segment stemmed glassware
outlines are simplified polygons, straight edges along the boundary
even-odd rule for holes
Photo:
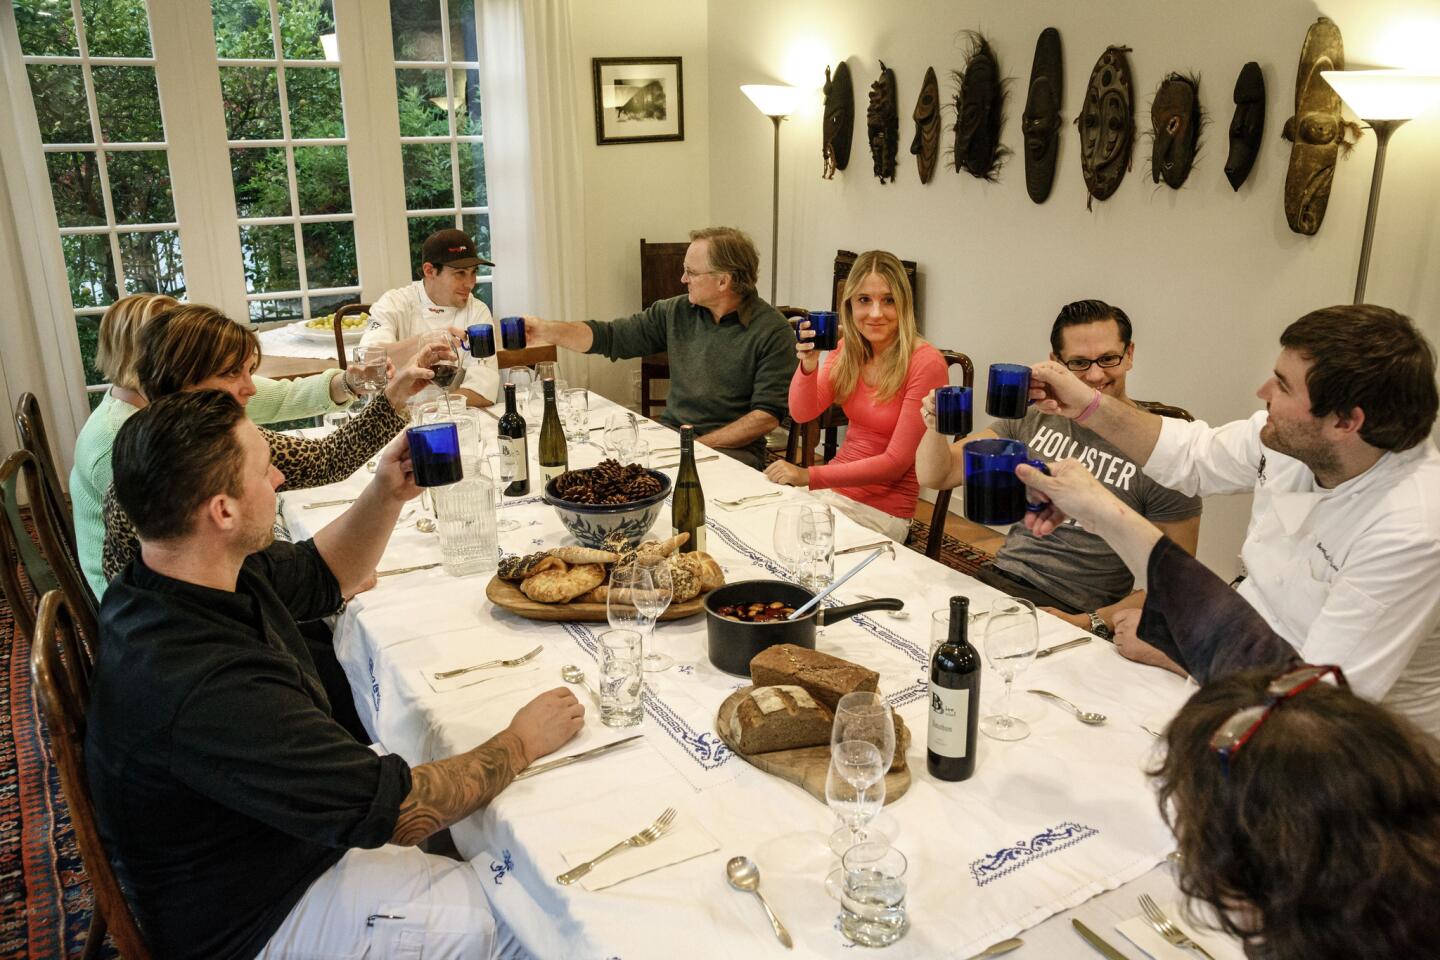
[[[864,743],[874,747],[880,758],[880,773],[878,778],[868,777],[861,778],[852,773],[846,775],[850,782],[858,788],[868,789],[876,779],[880,780],[879,792],[882,802],[884,795],[883,775],[891,768],[896,748],[896,736],[893,713],[889,705],[879,693],[859,691],[844,695],[837,703],[832,728],[832,765],[844,766],[851,756],[841,749],[843,745]],[[832,849],[838,856],[855,843],[864,839],[842,829],[831,837]],[[878,811],[878,807],[865,819],[867,824]]]
[[[429,330],[421,335],[420,350],[431,355],[430,368],[434,375],[432,383],[442,391],[444,396],[441,403],[448,412],[450,408],[450,389],[459,375],[460,365],[460,357],[457,343],[454,336],[447,330]]]
[[[649,575],[649,586],[638,595],[635,602],[649,621],[649,634],[646,639],[643,667],[646,672],[661,672],[672,666],[674,662],[671,656],[653,651],[654,636],[660,618],[673,600],[673,578],[667,561],[645,567]]]
[[[630,458],[638,441],[638,425],[635,415],[627,411],[622,411],[611,414],[607,419],[603,434],[605,451],[623,464]]]
[[[656,622],[668,607],[674,593],[668,565],[660,564],[648,566],[638,562],[612,569],[607,596],[607,619],[613,629],[637,629],[645,639],[645,649],[649,650]],[[655,672],[667,669],[673,664],[673,659],[666,655],[650,652],[644,657],[644,671]]]
[[[509,532],[519,528],[519,522],[508,517],[502,517],[498,511],[503,504],[504,489],[513,481],[517,466],[514,459],[497,450],[487,455],[492,480],[494,481],[497,516],[496,526],[497,532]]]
[[[993,602],[985,628],[984,653],[992,669],[999,673],[1005,682],[1005,692],[1002,713],[983,717],[979,725],[982,733],[997,740],[1010,741],[1023,739],[1031,733],[1028,723],[1010,713],[1010,697],[1013,680],[1033,663],[1038,649],[1038,620],[1034,604],[1022,599],[1003,597]]]
[[[773,543],[776,556],[791,575],[795,573],[801,558],[801,549],[799,529],[801,517],[805,511],[805,504],[796,502],[782,503],[778,508],[773,530]]]
[[[883,807],[886,789],[884,775],[887,766],[879,748],[866,740],[845,740],[833,744],[826,782],[826,801],[841,826],[830,835],[830,848],[837,857],[843,857],[846,851],[867,838],[866,828]],[[842,871],[837,865],[826,878],[826,889],[838,899],[843,880]]]
[[[384,348],[377,346],[358,346],[353,352],[356,375],[355,387],[361,398],[362,407],[368,406],[387,384],[388,357]]]

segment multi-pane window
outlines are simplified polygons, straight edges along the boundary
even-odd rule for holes
[[[340,304],[355,300],[360,291],[337,44],[331,0],[212,0],[212,10],[250,318],[255,321],[289,320],[326,314]]]
[[[481,255],[489,257],[490,241],[482,135],[478,53],[473,0],[391,0],[391,22],[411,264],[418,270],[423,240],[436,230],[457,226],[475,239]],[[481,266],[476,295],[488,303],[492,302],[490,268]]]
[[[111,0],[83,3],[79,0],[24,0],[15,5],[15,17],[44,150],[88,384],[104,382],[92,363],[99,320],[108,304],[129,293],[152,291],[183,297],[186,290],[168,159],[145,0]]]

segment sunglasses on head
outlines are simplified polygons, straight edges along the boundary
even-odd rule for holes
[[[1303,665],[1276,678],[1267,685],[1265,703],[1243,708],[1232,714],[1216,731],[1208,745],[1220,756],[1224,773],[1227,778],[1232,759],[1242,746],[1252,738],[1270,715],[1280,704],[1312,687],[1330,675],[1334,675],[1338,687],[1349,690],[1348,684],[1339,665]]]

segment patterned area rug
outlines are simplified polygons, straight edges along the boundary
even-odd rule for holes
[[[17,634],[8,606],[0,599],[0,958],[54,958],[80,955],[85,947],[93,902],[44,726],[30,690],[29,644]],[[108,942],[100,957],[119,956]]]
[[[981,568],[989,565],[995,560],[993,556],[947,533],[943,537],[938,561],[972,577]],[[916,518],[912,520],[910,536],[906,545],[917,552],[923,553],[930,534],[930,522]]]

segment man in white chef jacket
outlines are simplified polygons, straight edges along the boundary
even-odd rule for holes
[[[369,326],[359,342],[361,346],[397,344],[410,353],[418,347],[418,337],[427,331],[447,329],[460,333],[473,324],[494,324],[488,307],[472,295],[479,265],[494,266],[479,255],[473,240],[460,229],[445,229],[432,234],[422,246],[422,279],[384,293],[371,307]],[[490,406],[499,395],[500,379],[496,356],[478,360],[462,349],[460,355],[462,374],[457,391],[466,397],[469,406]],[[495,341],[499,341],[499,330],[494,331]]]
[[[1273,374],[1257,392],[1267,410],[1217,428],[1155,416],[1102,395],[1055,362],[1036,364],[1032,393],[1040,410],[1073,418],[1121,449],[1161,484],[1195,496],[1254,492],[1252,516],[1241,553],[1246,575],[1238,590],[1309,663],[1339,663],[1357,694],[1385,702],[1433,735],[1440,736],[1440,453],[1430,436],[1438,410],[1435,351],[1407,317],[1375,305],[1345,305],[1310,312],[1285,329]],[[1142,660],[1179,670],[1152,648],[1138,643]],[[1132,630],[1139,616],[1127,616],[1116,628]]]

